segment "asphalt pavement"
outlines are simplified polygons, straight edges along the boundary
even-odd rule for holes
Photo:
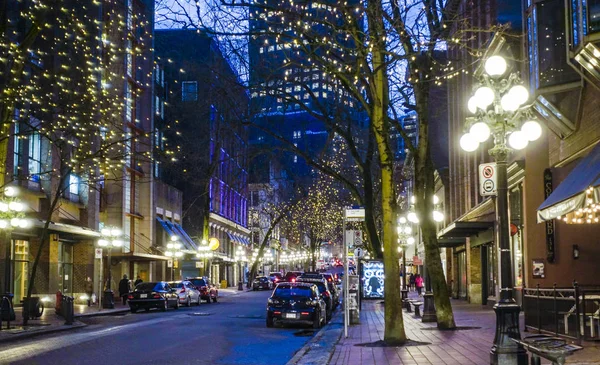
[[[312,332],[302,327],[284,327],[266,328],[265,307],[270,291],[247,292],[223,298],[217,303],[171,309],[165,313],[156,311],[83,319],[88,326],[63,334],[51,335],[0,345],[0,364],[174,364],[271,365],[286,364],[294,355],[312,336]]]

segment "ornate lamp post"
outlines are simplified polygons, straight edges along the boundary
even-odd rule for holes
[[[203,274],[206,274],[207,270],[208,262],[213,256],[213,254],[209,245],[207,241],[206,240],[202,240],[202,244],[198,247],[198,252],[196,255],[196,257],[201,259],[204,265]]]
[[[242,264],[247,261],[246,253],[244,248],[240,245],[238,245],[235,254],[235,260],[238,261],[239,267],[239,273],[238,290],[241,291],[243,290],[243,281]]]
[[[182,250],[183,245],[182,244],[179,240],[179,236],[171,236],[171,240],[167,245],[167,249],[165,252],[165,256],[170,257],[174,257],[172,258],[177,259],[182,258],[184,254]],[[174,277],[174,268],[175,264],[173,261],[173,264],[171,268],[171,280],[175,280]]]
[[[474,151],[492,135],[494,139],[494,147],[488,151],[496,163],[497,185],[496,214],[496,239],[500,252],[500,299],[494,307],[496,314],[496,332],[491,354],[491,364],[527,364],[527,355],[523,347],[510,340],[511,338],[520,339],[519,323],[518,319],[520,310],[513,297],[512,262],[511,254],[508,209],[508,193],[507,170],[508,156],[512,149],[520,150],[526,147],[529,142],[538,139],[541,135],[542,131],[538,122],[532,119],[530,108],[526,103],[529,95],[516,71],[506,75],[507,63],[501,56],[495,55],[487,59],[474,95],[468,100],[468,110],[476,116],[467,118],[467,126],[471,129],[459,139],[461,147],[468,152]]]
[[[122,230],[118,228],[114,227],[104,227],[101,231],[101,237],[96,244],[102,248],[106,247],[108,250],[108,258],[107,262],[108,270],[108,278],[107,287],[104,293],[103,304],[103,308],[108,309],[114,308],[114,293],[111,287],[112,278],[111,271],[111,254],[112,248],[117,248],[123,246],[124,242],[122,238]]]
[[[398,219],[398,223],[397,230],[399,247],[398,248],[398,252],[402,254],[402,274],[403,278],[402,283],[402,289],[401,291],[403,300],[408,298],[408,291],[406,279],[406,250],[409,245],[412,245],[416,242],[413,236],[413,229],[408,219],[404,216],[400,216]]]

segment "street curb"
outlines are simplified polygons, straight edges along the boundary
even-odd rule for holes
[[[324,365],[328,364],[334,352],[335,346],[339,341],[343,332],[343,310],[339,310],[333,317],[331,321],[325,326],[308,342],[285,364],[288,365]]]
[[[124,313],[128,313],[130,310],[130,308],[120,308],[122,309],[118,309],[103,311],[76,314],[75,313],[74,318],[86,318],[100,316],[106,316],[119,314]]]
[[[74,321],[73,325],[63,325],[38,331],[27,332],[11,335],[11,337],[7,337],[0,340],[0,345],[25,339],[61,332],[82,328],[87,326],[87,324],[78,321]],[[0,334],[5,331],[4,328]]]

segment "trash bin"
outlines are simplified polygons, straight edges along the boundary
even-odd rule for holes
[[[27,317],[28,319],[32,319],[41,317],[43,313],[44,309],[43,303],[41,302],[39,297],[32,297],[30,298],[25,298],[23,302],[23,317]]]
[[[10,293],[6,293],[2,295],[2,300],[0,308],[0,317],[2,321],[14,321],[16,318],[12,303],[14,295],[14,294]]]
[[[104,309],[113,309],[114,307],[114,293],[112,290],[108,289],[104,291],[103,296],[103,302],[102,304]]]
[[[220,288],[227,288],[228,286],[227,280],[221,280],[220,284]]]

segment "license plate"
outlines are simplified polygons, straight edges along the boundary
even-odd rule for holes
[[[147,294],[140,294],[140,298],[147,298]]]
[[[296,314],[292,313],[285,313],[284,318],[294,319],[296,318]]]

